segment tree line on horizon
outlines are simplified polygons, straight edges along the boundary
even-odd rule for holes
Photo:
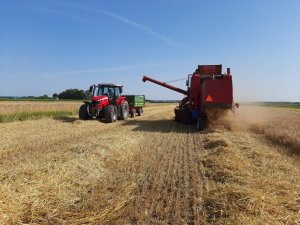
[[[90,97],[90,93],[87,89],[87,91],[76,89],[67,89],[65,90],[58,94],[59,93],[55,93],[51,96],[55,99],[75,99],[82,100]]]
[[[7,99],[25,99],[23,100],[30,99],[40,99],[44,100],[51,99],[72,99],[79,100],[88,99],[91,97],[91,93],[87,89],[86,91],[77,89],[66,89],[66,90],[59,93],[54,93],[51,97],[46,94],[39,96],[24,96],[20,97],[14,96],[0,96],[0,98]]]

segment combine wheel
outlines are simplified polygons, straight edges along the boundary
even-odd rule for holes
[[[88,110],[88,106],[85,104],[84,104],[80,106],[79,113],[79,119],[83,120],[87,120],[93,118],[89,115]]]
[[[183,110],[182,111],[182,120],[184,124],[191,124],[193,121],[192,114],[188,106],[184,106]]]
[[[144,113],[143,112],[142,108],[138,108],[137,111],[138,116],[140,116]]]
[[[181,112],[179,108],[177,106],[174,110],[175,116],[175,118],[174,118],[176,122],[180,122],[181,120]]]
[[[202,131],[203,130],[205,129],[207,124],[206,125],[206,121],[202,118],[200,116],[197,120],[197,129]]]
[[[105,107],[104,115],[105,119],[106,122],[108,123],[115,122],[117,119],[117,110],[116,106],[112,105],[109,105]]]
[[[121,119],[126,120],[128,119],[129,107],[128,102],[124,100],[122,104],[121,113]]]

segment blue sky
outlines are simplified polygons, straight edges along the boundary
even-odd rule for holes
[[[90,0],[81,1],[59,0],[0,0],[0,96],[50,95],[71,88],[87,89],[92,83],[111,82],[124,84],[124,94],[145,94],[148,99],[181,99],[182,95],[151,83],[142,83],[142,75],[148,75],[163,81],[173,80],[185,77],[196,69],[198,64],[223,64],[223,70],[230,66],[233,76],[234,94],[237,101],[300,101],[300,0],[255,0],[249,1],[227,0],[222,1],[212,0],[168,0],[158,1],[134,0],[112,1]],[[171,84],[185,89],[185,81],[179,81]]]

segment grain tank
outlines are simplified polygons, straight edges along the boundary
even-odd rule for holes
[[[198,65],[198,67],[193,74],[190,74],[187,79],[187,91],[154,79],[147,76],[143,76],[143,81],[149,81],[157,84],[185,95],[185,96],[174,110],[175,114],[175,120],[185,123],[197,123],[197,129],[204,129],[209,121],[215,119],[225,113],[229,110],[233,110],[237,105],[234,104],[233,97],[233,92],[232,77],[230,73],[230,68],[227,68],[227,73],[222,73],[222,64],[218,65]]]

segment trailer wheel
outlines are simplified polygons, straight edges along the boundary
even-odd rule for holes
[[[107,123],[111,123],[116,121],[117,119],[117,108],[113,105],[110,105],[106,106],[104,110],[105,110],[104,114],[105,120]]]
[[[142,108],[138,108],[137,111],[138,116],[140,116],[144,113],[143,112]]]
[[[128,119],[129,106],[127,101],[124,100],[121,107],[121,119],[126,120]]]
[[[89,115],[88,110],[88,106],[85,104],[84,104],[80,106],[79,113],[79,119],[83,120],[87,120],[93,118]]]
[[[200,117],[197,119],[197,129],[202,131],[203,130],[206,128],[206,123],[204,119]]]
[[[135,109],[131,109],[130,112],[131,118],[134,118],[135,117],[136,111]]]

